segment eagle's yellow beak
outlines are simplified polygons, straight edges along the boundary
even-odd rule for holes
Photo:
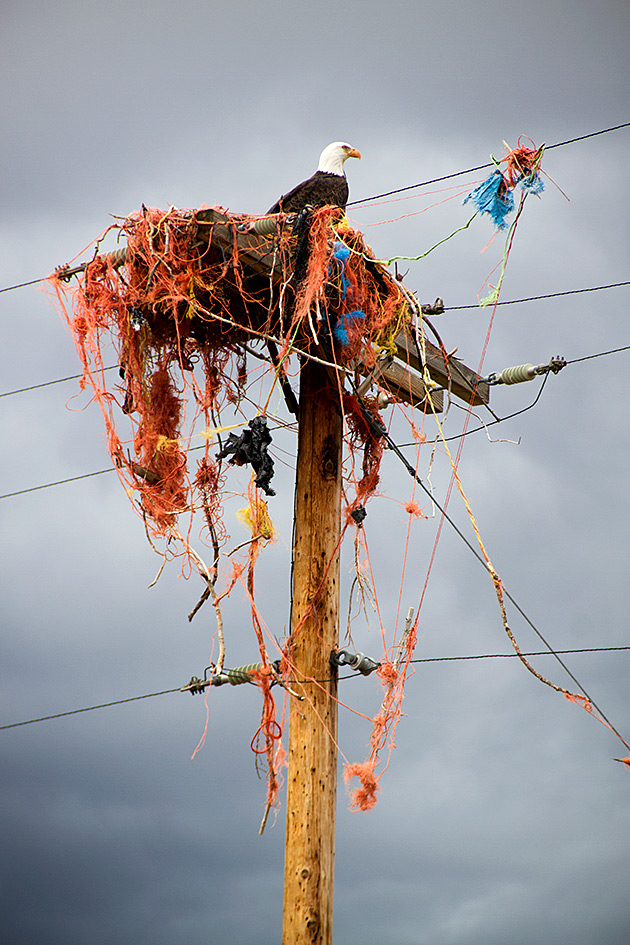
[[[351,149],[347,152],[347,156],[353,158],[361,159],[361,155],[359,151],[355,148]]]

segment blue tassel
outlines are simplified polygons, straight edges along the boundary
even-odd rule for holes
[[[538,196],[541,194],[544,189],[544,183],[538,172],[534,172],[528,176],[523,178],[519,183],[522,190],[526,193]]]
[[[349,344],[348,325],[349,320],[365,319],[365,313],[360,310],[355,310],[341,316],[334,328],[333,333],[335,337],[342,345],[346,346]]]
[[[342,289],[342,299],[345,299],[351,286],[345,275],[345,267],[351,251],[342,241],[336,241],[334,247],[331,259],[336,260],[339,265],[339,273]],[[349,345],[348,324],[348,320],[365,319],[365,313],[360,310],[355,310],[341,315],[333,330],[334,337],[344,346]]]
[[[345,275],[345,266],[350,254],[350,250],[345,244],[340,241],[335,241],[332,257],[334,259],[339,263],[339,271],[342,287],[342,298],[345,300],[349,286],[349,282]]]
[[[507,225],[505,218],[514,208],[514,200],[512,192],[506,187],[502,172],[496,169],[487,179],[465,198],[463,205],[472,200],[479,212],[488,214],[499,229],[505,229]],[[505,191],[500,194],[500,190]]]

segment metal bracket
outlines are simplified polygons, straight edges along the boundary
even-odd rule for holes
[[[379,668],[380,664],[369,657],[362,653],[353,653],[343,650],[331,650],[330,660],[331,666],[348,666],[363,675],[368,675]]]

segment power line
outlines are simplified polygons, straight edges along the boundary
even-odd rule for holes
[[[621,287],[630,286],[630,281],[622,282],[578,289],[561,291],[547,294],[510,300],[499,300],[496,305],[511,305],[534,301],[544,300],[577,294],[589,293]],[[0,394],[0,398],[11,396],[39,389],[69,381],[79,380],[83,377],[82,373],[57,379],[6,392]],[[481,307],[479,303],[456,306],[445,306],[443,311],[456,311],[477,309]],[[105,372],[113,370],[119,367],[118,365],[111,365],[101,369]],[[603,354],[626,350],[626,348],[620,348]],[[567,363],[577,363],[582,358]],[[592,355],[591,357],[598,357],[603,355]]]
[[[353,383],[350,381],[358,400],[364,418],[375,437],[383,439],[399,459],[409,474],[425,493],[441,514],[443,519],[449,524],[483,568],[494,579],[495,575],[489,562],[485,560],[447,512],[445,507],[441,505],[394,441],[381,421],[375,417],[366,405]],[[501,585],[503,596],[508,599],[528,625],[555,658],[585,698],[589,702],[612,731],[626,745],[625,741],[612,723],[553,648],[530,618],[502,583]]]
[[[516,417],[530,410],[537,405],[541,397],[546,384],[551,374],[546,374],[543,379],[541,385],[535,398],[529,405],[503,417],[496,417],[492,420],[477,427],[445,438],[446,442],[458,440],[463,436],[468,436],[486,429],[489,427]],[[579,363],[585,361],[613,354],[630,350],[630,345],[566,361],[566,365]],[[410,442],[398,444],[402,448],[407,447],[418,446],[414,440]],[[435,390],[447,390],[447,388],[438,388]]]
[[[493,162],[478,166],[462,171],[456,172],[433,179],[420,182],[374,196],[360,199],[360,200],[349,202],[347,206],[355,206],[359,204],[405,192],[414,189],[445,181],[457,177],[466,175],[481,170],[485,170],[496,166]],[[630,126],[630,122],[626,122],[618,125],[563,141],[545,147],[545,151],[550,150],[622,129]]]
[[[346,206],[354,206],[402,193],[407,191],[442,182],[452,179],[456,177],[463,176],[481,170],[485,170],[496,165],[489,163],[432,179],[405,186],[391,191],[353,201],[348,202]]]
[[[65,382],[75,380],[79,380],[83,377],[82,373],[66,377],[44,382],[8,392],[0,393],[0,398],[10,396],[27,392]],[[101,369],[104,371],[109,371],[115,369],[119,365],[112,365]]]
[[[549,150],[571,144],[622,129],[630,127],[630,122],[626,122],[621,124],[604,129],[597,132],[590,133],[566,140],[547,147],[545,150]]]
[[[61,485],[100,475],[114,471],[114,467],[110,467],[106,469],[76,476],[66,479],[40,485],[32,487],[6,494],[0,496],[0,500],[9,498]]]
[[[432,179],[405,186],[391,191],[349,202],[346,206],[355,206],[364,203],[433,184],[438,183],[481,170],[485,170],[496,166],[493,162],[481,165]],[[562,141],[545,147],[546,151],[582,141],[615,131],[630,127],[630,121],[618,125]],[[40,278],[0,289],[0,293],[6,292],[46,281],[50,276],[40,277]]]
[[[410,663],[443,662],[505,658],[518,658],[518,654],[514,652],[504,653],[453,656],[445,657],[431,657],[419,658],[410,660]],[[520,654],[527,657],[547,655],[550,656],[556,653],[564,655],[570,654],[621,651],[630,650],[630,645],[622,645],[624,646],[584,648],[564,649],[552,651],[547,650],[543,651],[534,651]]]
[[[3,288],[0,289],[0,293],[2,293],[29,286],[34,285],[40,282],[45,281],[50,277],[46,276],[40,278],[19,284]]]
[[[609,355],[616,353],[625,351],[630,350],[630,345],[618,348],[570,360],[565,363],[568,364],[573,364]]]
[[[79,475],[62,480],[51,482],[1,495],[0,500],[6,499],[57,486],[112,472],[114,467],[94,472]],[[469,431],[464,435],[471,435],[497,423],[504,422],[530,410],[537,404],[541,396],[549,375],[546,375],[534,401],[526,407],[504,417],[497,418]],[[630,350],[630,345],[566,361],[567,365]],[[447,441],[458,439],[463,435],[459,433],[447,438]],[[399,444],[399,448],[417,445],[414,443]],[[191,449],[198,449],[201,447],[192,447]]]
[[[547,294],[510,300],[501,300],[495,303],[498,306],[519,304],[525,302],[544,300],[565,296],[600,291],[619,287],[630,286],[630,281],[578,289],[561,291]],[[445,306],[443,311],[459,311],[463,310],[476,309],[480,307],[479,303],[454,306]]]
[[[48,720],[65,717],[81,713],[109,707],[113,706],[180,691],[181,689],[177,688],[124,699],[55,714],[1,726],[0,730],[5,730]]]
[[[8,494],[0,495],[0,500],[18,496],[32,492],[41,490],[64,484],[70,483],[115,471],[114,465],[106,469],[85,474],[82,474],[62,480],[52,482],[16,491]],[[270,427],[271,431],[279,429],[291,429],[291,424],[280,423],[275,426]],[[200,446],[191,447],[185,452],[190,452],[206,448],[202,445]]]
[[[490,426],[512,419],[532,409],[536,406],[541,397],[546,384],[550,376],[549,374],[545,374],[538,392],[533,402],[527,406],[504,417],[500,418],[495,417],[495,419],[470,430],[451,436],[445,438],[446,443],[459,439],[463,436],[467,436],[480,431],[485,430]],[[404,446],[413,446],[417,443],[409,443],[400,445]]]
[[[8,724],[0,726],[0,730],[6,730],[45,721],[57,719],[154,697],[183,691],[181,687],[170,689],[113,701],[101,704]],[[486,654],[417,658],[409,661],[414,664],[434,662],[444,662],[478,660],[504,658],[515,658],[519,655],[515,653],[495,653]],[[568,654],[625,651],[630,650],[630,645],[620,646],[583,648],[556,650],[555,653]],[[527,657],[545,655],[555,655],[548,650],[522,653]],[[361,679],[361,674],[354,673],[347,676],[339,677],[343,679]]]
[[[508,420],[527,412],[535,407],[542,395],[545,386],[550,376],[549,374],[545,374],[537,394],[534,400],[529,405],[503,417],[498,417],[493,413],[494,419],[477,427],[448,437],[444,437],[444,442],[451,442],[484,430],[491,426]],[[417,441],[410,441],[410,442],[398,444],[400,448],[417,447]],[[444,387],[434,388],[434,392],[445,391],[449,389]],[[460,409],[470,410],[470,404],[465,408]],[[455,403],[453,406],[460,406]],[[486,403],[486,408],[490,409]]]

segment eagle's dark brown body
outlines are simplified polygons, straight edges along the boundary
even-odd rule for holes
[[[269,214],[300,212],[305,206],[312,206],[318,208],[328,205],[338,206],[345,210],[349,193],[349,189],[346,176],[317,170],[312,177],[298,185],[278,200],[269,210]]]

